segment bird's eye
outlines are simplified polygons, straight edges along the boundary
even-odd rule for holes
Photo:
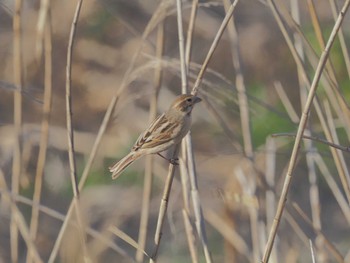
[[[192,102],[192,98],[188,98],[187,101],[188,102]]]

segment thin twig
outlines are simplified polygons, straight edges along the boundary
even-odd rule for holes
[[[194,29],[194,26],[196,18],[198,6],[198,0],[193,0],[192,3],[190,19],[188,28],[187,32],[186,45],[185,56],[185,60],[187,68],[187,74],[188,74],[190,66],[191,57],[192,45],[192,41]]]
[[[36,262],[43,262],[40,256],[34,243],[33,239],[31,239],[27,225],[24,217],[21,212],[18,208],[11,195],[12,194],[14,194],[6,189],[8,189],[8,187],[6,183],[4,174],[2,170],[0,170],[0,188],[7,190],[2,192],[3,200],[5,202],[9,203],[11,207],[12,216],[14,219],[16,226],[19,230],[26,244],[28,253],[32,255],[33,260]]]
[[[152,189],[153,175],[153,157],[153,155],[146,156],[145,172],[144,187],[142,203],[142,208],[140,222],[138,242],[139,246],[142,250],[138,249],[136,253],[136,262],[143,262],[144,255],[145,254],[141,251],[145,249],[147,236],[147,230],[149,215],[150,202]],[[151,98],[150,107],[149,120],[151,121],[155,119],[157,114],[158,102],[158,97],[161,86],[162,74],[162,67],[160,62],[154,71],[154,92]],[[158,26],[157,36],[156,53],[156,57],[161,60],[163,54],[164,48],[164,22],[161,22]]]
[[[268,229],[272,226],[273,222],[274,215],[276,211],[276,195],[273,190],[276,186],[276,140],[270,137],[267,137],[265,148],[266,146],[266,172],[265,170],[267,187],[266,192],[266,206],[266,229]],[[278,262],[276,249],[272,249],[272,256],[273,262]]]
[[[136,250],[145,255],[148,257],[150,257],[144,250],[144,249],[140,247],[138,243],[128,235],[127,234],[116,227],[114,226],[110,226],[109,229],[110,232],[117,236],[124,241],[136,249]]]
[[[188,167],[191,189],[191,193],[193,205],[195,220],[197,231],[203,247],[206,260],[206,262],[212,262],[212,259],[208,244],[208,240],[205,227],[205,221],[199,195],[198,186],[197,175],[195,165],[194,156],[192,148],[192,143],[190,133],[185,137],[186,146],[187,146]]]
[[[349,51],[348,51],[343,32],[344,31],[340,28],[338,35],[340,46],[343,53],[343,56],[345,63],[347,71],[348,77],[350,77],[350,60]],[[333,17],[335,21],[336,21],[339,10],[338,11],[337,3],[333,0],[329,0],[332,12]]]
[[[350,152],[350,147],[347,147],[343,146],[330,142],[329,142],[324,139],[318,137],[305,135],[302,135],[303,140],[304,139],[307,139],[322,143],[329,146],[345,152]],[[283,136],[290,137],[296,137],[296,134],[292,133],[280,133],[276,134],[273,134],[270,136],[275,137],[285,137]]]
[[[319,190],[317,182],[317,177],[315,163],[312,157],[315,151],[315,148],[312,141],[304,140],[304,145],[306,152],[306,162],[310,186],[309,187],[309,193],[312,218],[314,226],[321,229],[322,228],[320,215],[321,213],[321,206],[319,194]],[[300,73],[301,69],[298,68],[298,72],[300,91],[300,95],[301,105],[305,105],[307,98],[307,81],[305,81]],[[300,16],[299,3],[296,1],[291,1],[291,10],[292,16],[298,25],[300,25]],[[304,62],[304,51],[301,38],[296,32],[294,35],[294,41],[298,54]],[[316,237],[316,247],[320,256],[325,252],[322,251],[323,245],[322,238]],[[305,134],[311,134],[309,123],[306,123]],[[330,61],[327,62],[325,67],[330,66],[330,72],[332,72],[332,69]]]
[[[79,0],[77,4],[72,24],[69,38],[67,55],[66,74],[66,120],[68,140],[68,151],[70,168],[71,182],[72,184],[74,197],[79,198],[79,194],[78,181],[76,173],[76,166],[74,146],[74,137],[72,125],[72,107],[71,86],[71,82],[72,54],[74,42],[74,38],[77,24],[83,0]]]
[[[186,138],[181,146],[181,154],[182,158],[180,160],[180,172],[182,187],[184,205],[184,209],[182,211],[188,245],[191,257],[192,262],[194,263],[198,262],[198,254],[196,249],[194,232],[193,227],[190,216],[190,192],[191,186],[190,182],[189,173],[187,164],[194,162],[193,155],[188,156],[187,152],[192,152],[192,149],[188,149],[188,145],[185,140],[191,140],[190,135],[187,135]],[[193,0],[192,3],[190,19],[187,34],[185,55],[181,54],[181,59],[185,60],[186,77],[188,77],[190,70],[190,66],[192,46],[192,40],[194,31],[194,27],[197,13],[198,4],[198,0]],[[187,86],[182,91],[188,93]],[[181,47],[184,43],[180,43]],[[194,165],[190,166],[194,168]],[[184,81],[187,83],[187,80]]]
[[[236,28],[234,20],[232,18],[228,24],[228,34],[230,39],[231,47],[231,53],[233,66],[236,74],[235,79],[235,84],[237,91],[239,109],[241,126],[241,133],[243,137],[243,145],[244,153],[245,157],[250,160],[249,164],[253,172],[254,170],[254,152],[253,148],[251,127],[248,100],[244,81],[242,65],[240,55],[238,34]],[[257,261],[260,257],[261,253],[260,251],[259,238],[258,234],[260,233],[259,226],[257,209],[254,207],[249,207],[248,209],[250,220],[250,225],[251,229],[250,232],[252,241],[253,255],[254,255],[253,259]],[[249,181],[251,184],[250,186],[251,194],[256,195],[256,184],[251,183],[255,181],[253,178],[257,178],[255,174],[246,175],[252,177]],[[228,12],[230,1],[224,0],[224,5],[226,12]]]
[[[75,37],[75,34],[80,12],[82,6],[83,0],[79,0],[77,4],[75,12],[72,23],[68,44],[67,58],[66,73],[66,120],[68,140],[68,151],[70,170],[71,181],[74,195],[73,202],[75,206],[75,211],[77,219],[78,225],[78,231],[79,237],[82,247],[84,260],[88,260],[88,252],[86,246],[86,237],[81,213],[80,202],[80,193],[78,185],[78,179],[76,171],[76,165],[74,145],[74,137],[72,123],[72,108],[71,85],[72,59],[72,55]]]
[[[313,243],[311,239],[309,239],[309,243],[311,252],[312,262],[315,263],[316,263],[315,255],[314,252]]]
[[[15,137],[13,158],[12,169],[12,184],[11,188],[14,193],[19,193],[19,180],[21,173],[22,160],[21,157],[21,145],[22,123],[22,88],[23,84],[22,77],[22,46],[21,18],[22,6],[22,0],[15,0],[15,11],[13,19],[13,38],[14,54],[13,58],[14,74],[14,82],[18,89],[14,93],[14,117]],[[10,231],[11,257],[12,262],[18,262],[19,257],[18,252],[18,231],[15,214],[15,210],[13,210],[11,218]],[[15,206],[11,206],[15,209]]]
[[[283,88],[281,83],[279,81],[275,81],[277,82],[274,82],[274,87],[276,91],[288,114],[288,115],[293,122],[293,123],[297,123],[300,121],[299,117],[296,112],[291,102]]]
[[[335,150],[334,148],[331,148],[331,152],[335,162],[343,188],[344,189],[348,199],[348,203],[350,204],[350,177],[349,172],[343,153]],[[328,101],[325,101],[324,106],[325,104],[325,107],[326,115],[330,132],[330,136],[335,143],[339,144],[339,140],[337,134],[335,126],[334,121]]]
[[[187,239],[189,245],[189,249],[191,257],[192,263],[197,263],[199,262],[198,255],[195,245],[195,239],[193,227],[191,223],[189,215],[185,208],[184,210],[183,208],[182,212],[185,228]]]
[[[334,179],[332,174],[329,170],[325,162],[321,157],[320,154],[316,154],[318,155],[313,155],[313,157],[321,173],[325,179],[337,202],[347,221],[348,225],[350,225],[350,208],[342,192]]]
[[[202,209],[198,191],[197,175],[196,170],[195,160],[192,146],[191,133],[189,132],[184,139],[184,143],[182,143],[183,152],[187,158],[188,173],[190,180],[192,199],[197,230],[204,252],[205,258],[208,263],[212,262],[211,254],[209,250],[208,241],[205,226],[205,222]],[[181,2],[180,0],[177,0],[178,6],[179,45],[180,49],[181,76],[182,82],[182,93],[188,93],[187,82],[187,68],[190,66],[186,62],[183,37],[182,13]],[[192,47],[188,43],[187,48]],[[188,54],[191,52],[187,52]],[[191,18],[194,19],[194,17]],[[186,191],[186,189],[183,190]]]
[[[48,0],[41,0],[40,3],[40,8],[38,14],[38,19],[36,29],[37,36],[36,39],[36,61],[40,61],[42,54],[44,40],[46,33],[47,22],[49,19],[50,11],[50,6],[51,2]]]
[[[164,188],[160,206],[159,211],[157,223],[154,240],[154,247],[153,252],[150,259],[150,263],[154,263],[157,261],[158,253],[159,248],[162,235],[162,231],[164,224],[164,220],[166,215],[166,211],[167,211],[170,194],[171,189],[175,171],[175,165],[171,164],[169,164],[169,168],[167,177]],[[178,157],[179,147],[175,147],[174,154],[173,152],[173,157]]]
[[[204,211],[204,215],[209,224],[217,230],[239,253],[245,257],[251,262],[253,261],[250,254],[251,254],[245,241],[235,229],[226,222],[217,212],[207,207]]]
[[[43,179],[44,170],[46,159],[46,155],[48,143],[49,127],[50,114],[51,110],[52,98],[52,42],[51,21],[50,8],[48,8],[47,21],[44,21],[45,25],[44,45],[45,55],[44,59],[45,61],[45,75],[44,79],[45,83],[44,97],[43,114],[41,128],[41,135],[39,147],[39,152],[38,156],[36,173],[35,178],[33,198],[33,202],[40,202]],[[39,221],[39,209],[36,207],[32,207],[32,212],[30,224],[30,235],[33,241],[36,239],[38,229]],[[31,262],[30,261],[31,255],[29,252],[27,255],[27,261]]]
[[[179,46],[181,73],[181,90],[183,94],[186,94],[188,89],[187,86],[187,68],[185,56],[184,37],[183,29],[182,8],[182,1],[180,0],[176,0],[177,8],[177,15],[178,35]]]
[[[300,147],[302,137],[308,118],[310,110],[316,91],[321,75],[328,57],[330,49],[332,46],[338,31],[343,21],[346,12],[347,12],[350,2],[350,0],[347,0],[344,4],[343,8],[339,15],[335,25],[332,31],[326,46],[325,50],[323,51],[317,68],[315,74],[309,93],[306,104],[303,111],[298,129],[296,138],[291,156],[289,165],[282,191],[281,196],[279,200],[276,214],[275,218],[274,223],[270,231],[269,237],[266,245],[264,254],[261,262],[267,263],[268,262],[273,245],[274,241],[281,218],[285,205],[287,198],[288,191],[291,184],[292,175],[294,170]],[[268,1],[272,4],[272,0]]]
[[[315,228],[312,222],[301,208],[294,202],[293,203],[293,207],[298,213],[305,222],[311,227],[312,227],[315,233],[315,234],[319,235],[324,239],[325,245],[329,250],[336,260],[338,262],[344,262],[344,258],[338,250],[329,240],[321,230],[317,228]]]
[[[78,223],[78,230],[81,243],[83,249],[83,253],[85,260],[87,257],[86,241],[85,230],[84,232],[83,227],[79,202],[79,193],[78,180],[76,172],[76,165],[74,147],[74,138],[72,124],[72,114],[71,81],[72,52],[73,51],[74,39],[77,24],[83,0],[79,0],[76,7],[71,27],[68,45],[67,55],[66,74],[66,119],[68,142],[68,151],[70,170],[70,174],[73,191],[74,198],[72,203],[74,204]],[[49,258],[49,262],[54,262],[57,252],[59,246],[55,246]],[[61,240],[63,238],[63,234],[59,235],[57,239]],[[56,240],[55,245],[61,242]]]
[[[211,59],[225,29],[228,23],[231,18],[237,4],[238,4],[238,0],[235,0],[231,5],[227,12],[226,13],[225,17],[219,29],[208,52],[203,64],[197,77],[196,81],[192,90],[192,94],[196,95],[198,91],[200,85],[205,73],[208,66],[209,62]]]

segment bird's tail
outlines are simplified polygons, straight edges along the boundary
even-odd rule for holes
[[[112,174],[112,179],[114,179],[118,178],[121,173],[132,163],[141,156],[132,152],[131,152],[123,158],[118,162],[113,165],[114,166],[109,167],[109,170]]]

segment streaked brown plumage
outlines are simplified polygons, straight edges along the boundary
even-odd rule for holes
[[[112,179],[116,179],[123,171],[127,167],[133,162],[144,155],[151,154],[157,154],[168,149],[168,148],[181,142],[182,138],[187,134],[190,129],[191,123],[191,113],[195,104],[201,101],[201,98],[191,95],[181,95],[176,98],[167,111],[156,118],[145,131],[141,134],[132,148],[130,153],[123,158],[118,162],[109,168],[110,172],[112,172]]]

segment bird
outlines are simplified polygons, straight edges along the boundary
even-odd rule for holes
[[[157,154],[171,163],[176,164],[176,160],[166,158],[162,155],[160,153],[170,148],[171,146],[179,144],[181,141],[189,131],[191,126],[191,114],[194,106],[202,100],[202,99],[194,95],[188,94],[184,94],[175,98],[168,110],[163,113],[156,118],[143,133],[142,132],[128,154],[109,168],[109,170],[112,174],[112,179],[118,178],[123,171],[136,160],[148,154]]]

